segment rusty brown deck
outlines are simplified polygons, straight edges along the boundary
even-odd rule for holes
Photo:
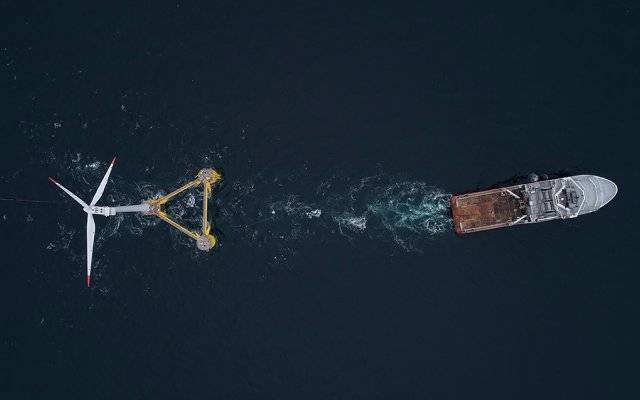
[[[509,187],[489,190],[478,192],[452,196],[451,201],[451,207],[455,230],[457,234],[462,234],[503,227],[511,225],[525,214],[521,200],[510,194],[507,190],[511,191],[522,199],[524,195],[522,191],[522,186],[513,186]]]

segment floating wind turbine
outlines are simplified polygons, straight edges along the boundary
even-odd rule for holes
[[[50,176],[49,180],[61,189],[82,206],[83,210],[87,215],[86,235],[87,253],[87,265],[86,284],[90,287],[91,277],[91,267],[95,234],[95,223],[93,215],[112,216],[118,213],[137,212],[149,215],[154,215],[165,221],[196,241],[198,249],[208,251],[217,244],[217,240],[211,232],[211,226],[208,222],[207,215],[207,201],[213,185],[221,179],[221,175],[213,169],[201,169],[196,178],[178,189],[160,198],[147,200],[140,204],[124,206],[108,207],[96,205],[103,194],[116,159],[114,157],[89,205]],[[202,184],[204,189],[203,198],[203,224],[200,232],[186,228],[174,221],[162,210],[162,206],[175,196],[184,191],[196,187]]]

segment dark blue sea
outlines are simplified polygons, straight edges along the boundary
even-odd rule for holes
[[[639,347],[638,242],[640,95],[640,7],[636,1],[603,2],[534,2],[495,6],[479,2],[451,4],[428,2],[375,4],[195,2],[0,2],[0,399],[639,399],[637,379]],[[448,202],[452,194],[482,189],[532,172],[551,174],[596,174],[616,181],[620,194],[601,211],[574,220],[503,229],[459,237],[454,234]],[[85,215],[76,203],[46,180],[51,175],[88,202],[114,156],[119,158],[100,204],[107,206],[133,204],[165,194],[192,179],[202,167],[216,167],[224,176],[209,202],[219,247],[208,253],[198,251],[191,239],[154,217],[138,215],[97,216],[91,288],[86,287]],[[185,225],[198,226],[202,192],[194,189],[168,204],[167,212]]]

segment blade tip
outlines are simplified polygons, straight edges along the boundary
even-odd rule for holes
[[[90,287],[90,275],[87,275],[86,279],[87,287]]]
[[[114,158],[112,160],[111,164],[112,166],[115,165],[117,157],[115,155]]]
[[[48,178],[51,182],[55,184],[56,183],[57,183],[53,178],[49,176]]]

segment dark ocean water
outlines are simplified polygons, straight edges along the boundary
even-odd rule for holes
[[[193,398],[248,399],[637,398],[638,315],[637,136],[640,131],[640,7],[633,1],[612,1],[597,5],[575,4],[497,7],[470,4],[451,7],[437,5],[265,6],[192,4],[95,6],[82,1],[30,6],[0,3],[0,197],[52,201],[48,203],[0,202],[1,261],[0,398]],[[614,180],[621,190],[610,206],[584,218],[455,237],[446,203],[450,194],[478,189],[530,172],[594,173]],[[85,217],[79,207],[46,181],[50,174],[88,201],[114,155],[119,158],[101,204],[134,204],[177,187],[208,165],[222,170],[225,179],[212,196],[215,229],[222,245],[210,254],[199,253],[187,238],[153,218],[130,215],[97,219],[92,288],[85,288]],[[197,221],[201,196],[196,192],[177,199],[170,212],[188,223]]]

